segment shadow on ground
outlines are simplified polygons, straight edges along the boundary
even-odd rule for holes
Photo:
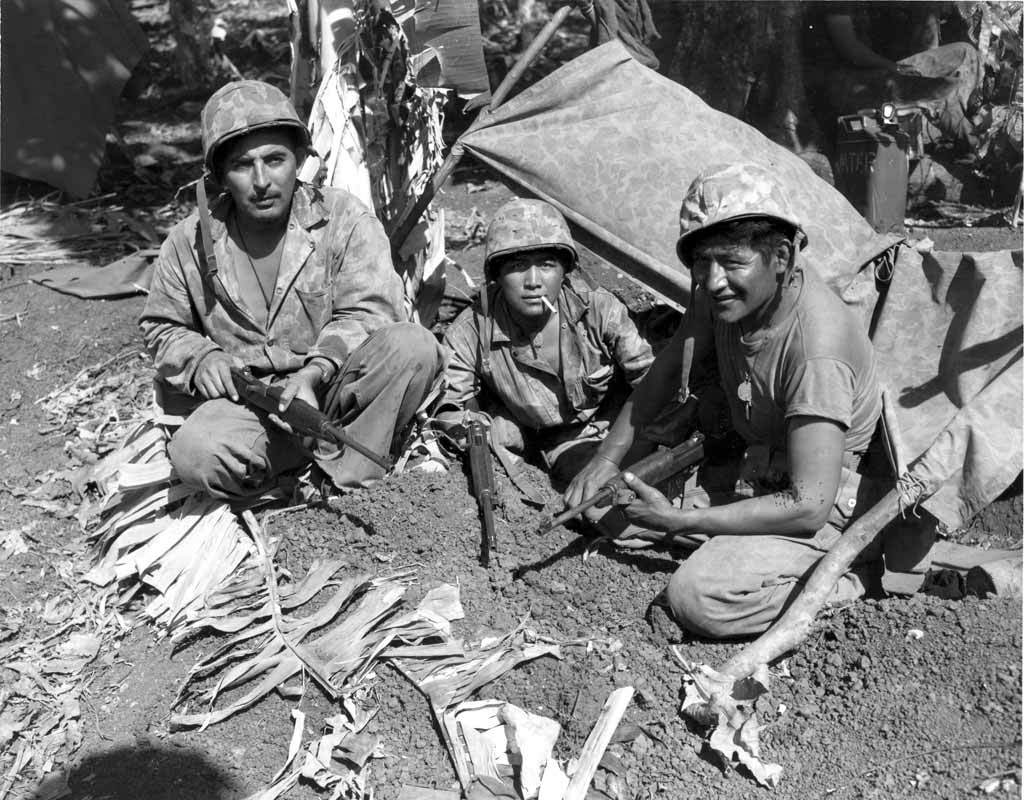
[[[30,800],[45,800],[52,797],[94,798],[100,800],[223,800],[239,793],[235,780],[198,751],[172,747],[154,747],[144,743],[137,746],[121,746],[87,756],[64,774],[52,774],[30,796]],[[65,781],[69,794],[61,794]]]

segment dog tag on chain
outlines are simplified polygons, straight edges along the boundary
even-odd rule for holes
[[[752,387],[748,374],[744,379],[737,387],[737,397],[744,405],[746,418],[748,422],[750,418],[750,411],[752,396]]]

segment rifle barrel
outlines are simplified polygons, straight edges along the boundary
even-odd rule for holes
[[[483,520],[483,533],[481,545],[481,562],[484,567],[489,566],[491,552],[497,551],[497,542],[493,511],[493,500],[490,490],[485,490],[479,496],[479,506]]]
[[[378,453],[349,436],[337,425],[330,423],[325,423],[321,426],[325,433],[339,445],[350,448],[361,454],[384,469],[388,470],[393,466],[390,457]],[[303,401],[295,399],[293,403]]]
[[[588,509],[599,503],[603,500],[612,496],[615,491],[613,487],[606,485],[591,497],[581,503],[542,523],[538,529],[538,533],[546,533],[563,524],[569,521]]]

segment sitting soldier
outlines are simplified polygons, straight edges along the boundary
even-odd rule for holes
[[[710,168],[694,180],[683,202],[677,253],[693,274],[694,293],[688,318],[629,398],[589,465],[575,478],[564,496],[568,507],[590,496],[625,464],[637,432],[688,385],[687,363],[707,363],[730,408],[732,425],[747,447],[732,469],[719,470],[719,486],[702,480],[702,492],[693,481],[678,504],[626,472],[625,481],[638,496],[632,504],[617,507],[597,523],[603,527],[622,514],[630,524],[625,534],[670,542],[695,549],[673,575],[667,590],[668,604],[679,623],[692,632],[715,638],[757,635],[769,627],[799,590],[805,577],[847,526],[878,497],[880,485],[860,474],[882,408],[872,347],[859,320],[798,255],[806,237],[782,190],[766,168],[741,164]],[[841,578],[830,600],[837,602],[859,598],[866,588],[857,570]]]
[[[213,94],[201,113],[205,171],[225,192],[208,207],[201,186],[198,210],[172,229],[160,252],[140,326],[158,373],[158,400],[169,413],[188,415],[169,443],[169,458],[181,479],[215,497],[231,500],[260,494],[283,472],[303,467],[313,457],[336,487],[362,486],[384,475],[382,468],[354,450],[330,451],[322,445],[313,454],[269,415],[240,404],[229,369],[246,366],[261,380],[282,386],[281,412],[298,396],[346,427],[347,434],[376,452],[387,453],[424,398],[441,367],[441,349],[427,329],[406,321],[401,281],[392,266],[389,243],[379,220],[353,196],[338,189],[316,189],[297,180],[297,171],[310,143],[309,133],[285,95],[268,84],[249,80],[230,83]]]
[[[923,107],[929,122],[926,129],[932,139],[945,139],[964,150],[972,145],[970,109],[975,106],[982,76],[982,65],[978,49],[968,42],[939,43],[939,12],[944,4],[925,2],[837,2],[831,0],[806,4],[805,81],[809,104],[819,112],[825,130],[832,130],[837,116],[856,113],[859,109],[878,108],[887,101]]]
[[[551,204],[538,200],[514,199],[500,208],[487,230],[484,265],[486,284],[474,306],[464,310],[448,329],[444,342],[451,354],[446,371],[447,387],[438,407],[437,420],[458,439],[467,416],[483,412],[491,427],[491,442],[518,453],[535,446],[555,479],[565,481],[589,460],[630,388],[644,376],[653,359],[651,347],[639,334],[624,305],[607,291],[578,289],[566,278],[577,265],[577,249],[563,217]]]

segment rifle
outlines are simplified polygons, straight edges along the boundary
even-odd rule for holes
[[[493,511],[494,493],[495,489],[493,469],[490,454],[488,433],[482,421],[473,419],[467,425],[468,452],[473,492],[477,499],[483,523],[481,553],[481,564],[488,567],[492,550],[497,551],[497,542]]]
[[[671,448],[663,448],[642,459],[616,475],[590,497],[560,514],[545,521],[538,527],[538,533],[546,533],[572,519],[588,509],[605,501],[613,501],[617,504],[625,504],[632,501],[634,496],[623,479],[623,473],[628,471],[647,484],[656,485],[692,467],[704,458],[704,434],[697,432],[681,444]]]
[[[323,413],[302,399],[295,397],[283,413],[278,410],[283,389],[279,386],[267,385],[256,378],[249,368],[232,367],[231,372],[233,383],[241,399],[248,405],[279,416],[282,421],[288,424],[297,435],[305,435],[343,447],[351,448],[388,471],[392,465],[391,458],[379,454],[347,435],[342,426],[334,423]]]

